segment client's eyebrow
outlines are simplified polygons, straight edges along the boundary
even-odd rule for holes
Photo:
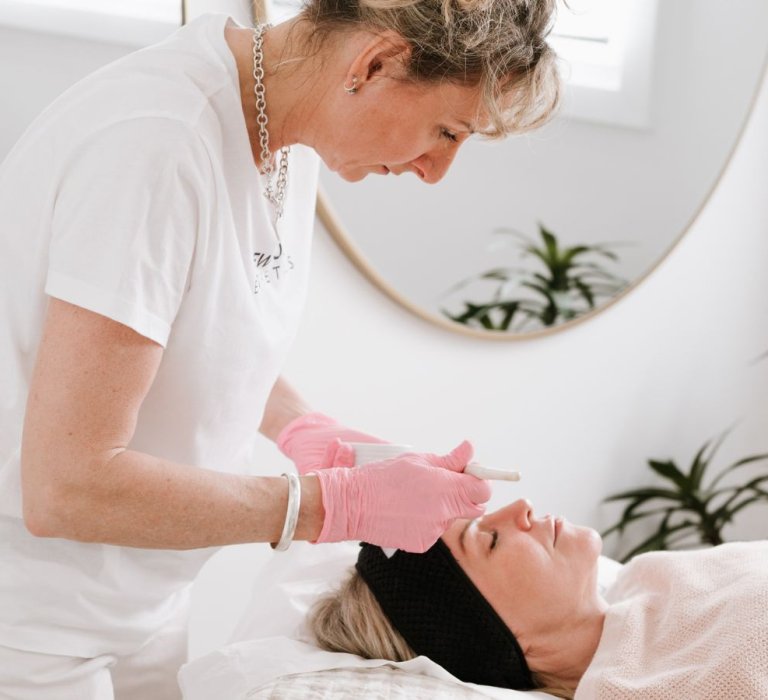
[[[462,553],[466,553],[465,548],[464,541],[465,535],[468,529],[475,520],[469,520],[465,526],[463,527],[458,539],[458,540]]]

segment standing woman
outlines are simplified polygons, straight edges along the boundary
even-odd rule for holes
[[[455,518],[479,516],[490,494],[487,483],[462,473],[472,453],[466,442],[444,457],[418,453],[352,470],[346,441],[379,441],[312,411],[279,375],[305,297],[319,158],[348,181],[375,174],[410,172],[429,184],[442,179],[461,144],[475,131],[496,137],[533,128],[547,120],[557,100],[558,84],[553,55],[545,42],[555,0],[311,0],[299,17],[274,27],[241,28],[225,16],[202,16],[163,42],[116,61],[76,84],[40,115],[0,166],[1,377],[0,450],[0,698],[163,699],[178,697],[175,674],[186,653],[186,615],[190,583],[216,546],[247,542],[333,541],[356,539],[412,551],[425,551]],[[250,457],[258,432],[277,442],[302,476],[255,477]]]

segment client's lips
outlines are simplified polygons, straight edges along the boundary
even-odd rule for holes
[[[553,520],[553,548],[556,544],[560,531],[562,527],[562,518],[557,518]]]

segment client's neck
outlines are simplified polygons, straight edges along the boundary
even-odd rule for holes
[[[588,615],[576,620],[572,624],[553,633],[552,638],[541,642],[534,658],[528,660],[539,674],[569,689],[574,690],[593,658],[602,635],[607,605],[601,600],[599,607]]]

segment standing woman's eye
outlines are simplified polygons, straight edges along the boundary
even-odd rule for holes
[[[446,129],[442,129],[442,136],[448,139],[453,142],[457,142],[459,140],[458,139],[457,135],[451,132]]]

